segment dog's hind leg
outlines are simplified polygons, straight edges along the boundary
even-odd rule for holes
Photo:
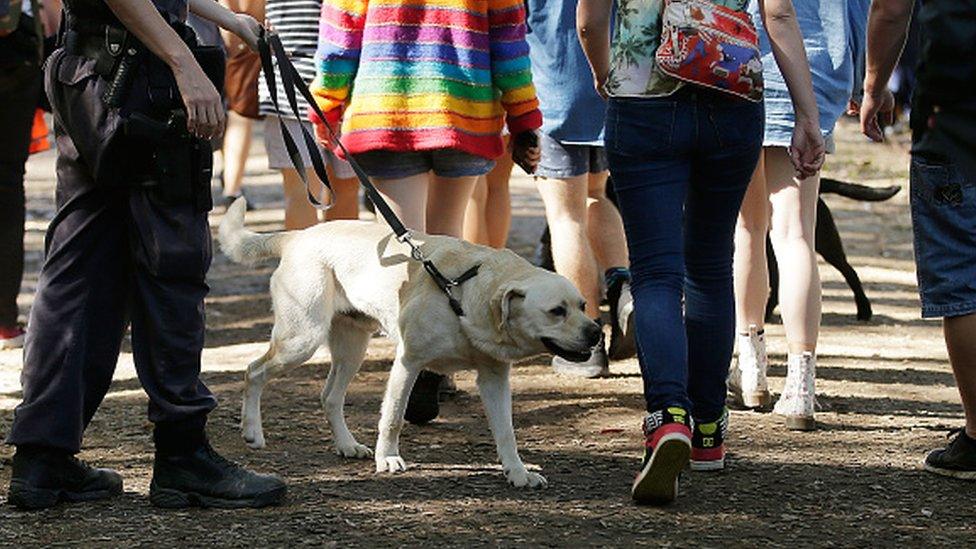
[[[826,204],[822,200],[818,202],[816,236],[816,250],[824,259],[828,263],[840,272],[853,292],[857,309],[857,320],[869,321],[873,315],[871,304],[869,299],[866,295],[861,281],[855,270],[850,264],[843,246],[842,240],[832,214]]]
[[[477,385],[484,404],[490,427],[495,440],[498,455],[509,483],[517,487],[545,488],[548,481],[541,475],[527,470],[518,454],[512,416],[512,400],[509,380],[510,364],[494,364],[490,366],[483,366],[478,369]]]
[[[344,403],[348,386],[360,368],[371,336],[371,330],[364,329],[361,323],[340,314],[334,317],[329,336],[329,346],[332,358],[332,365],[321,395],[321,402],[332,431],[336,451],[340,456],[352,458],[367,458],[373,455],[372,450],[366,446],[357,442],[348,428],[344,416]]]
[[[275,318],[269,350],[260,358],[250,364],[245,375],[245,390],[242,404],[241,421],[242,435],[249,447],[257,449],[265,446],[261,410],[261,398],[264,388],[272,373],[303,364],[312,356],[321,344],[331,323],[333,303],[324,296],[331,296],[332,283],[331,274],[322,273],[323,278],[310,285],[307,280],[289,282],[279,276],[280,268],[272,278],[271,285],[274,302]],[[299,276],[293,271],[285,271],[285,277]],[[296,287],[302,288],[303,292],[296,292],[289,290]]]
[[[399,437],[404,421],[405,411],[410,394],[422,367],[409,365],[403,359],[401,342],[391,369],[382,405],[375,454],[376,472],[397,472],[406,470],[406,464],[399,454]]]

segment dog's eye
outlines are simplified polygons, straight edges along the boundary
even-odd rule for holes
[[[566,316],[566,311],[565,307],[561,306],[558,306],[554,308],[549,310],[550,315],[561,317]]]
[[[585,312],[586,304],[586,302],[581,302],[579,305],[579,310]]]

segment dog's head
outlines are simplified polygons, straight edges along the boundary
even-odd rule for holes
[[[499,335],[507,335],[527,356],[548,351],[570,361],[586,361],[590,356],[592,347],[598,343],[601,335],[601,327],[584,313],[585,302],[579,291],[564,277],[540,269],[531,276],[503,284],[497,289],[491,300],[492,320]]]

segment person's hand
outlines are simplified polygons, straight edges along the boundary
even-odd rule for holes
[[[847,107],[845,113],[848,116],[859,116],[861,106],[859,101],[853,99],[849,99]]]
[[[594,87],[596,91],[604,100],[608,100],[608,94],[606,90],[606,85],[608,78],[609,74],[608,72],[601,75],[594,75]]]
[[[239,37],[250,47],[252,51],[257,51],[258,47],[258,41],[263,31],[261,24],[250,15],[242,13],[235,14],[237,24],[234,32]]]
[[[190,55],[186,61],[173,67],[173,71],[187,114],[187,128],[190,133],[200,138],[211,139],[223,135],[226,113],[219,93],[193,57]]]
[[[535,130],[529,130],[513,136],[511,141],[513,161],[517,164],[525,171],[530,174],[534,173],[541,159],[541,150],[538,143],[538,132]]]
[[[331,134],[325,124],[319,121],[313,123],[316,136],[321,146],[325,149],[330,151],[335,148],[336,144]]]
[[[885,126],[892,125],[895,105],[894,97],[889,89],[883,88],[879,93],[871,94],[866,92],[863,98],[860,113],[860,119],[862,132],[873,141],[881,143],[884,139],[884,133],[883,128],[879,122],[879,117]]]
[[[790,158],[799,179],[805,179],[814,175],[820,170],[824,161],[825,149],[824,141],[818,123],[814,118],[795,122],[789,152]]]

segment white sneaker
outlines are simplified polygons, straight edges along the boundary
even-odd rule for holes
[[[728,385],[734,400],[740,403],[745,407],[754,409],[767,408],[771,401],[767,380],[768,359],[764,334],[759,332],[757,326],[750,325],[748,334],[737,334],[738,359],[730,370]]]
[[[816,426],[814,415],[816,406],[815,383],[816,357],[812,352],[805,352],[801,354],[788,354],[788,370],[783,391],[773,410],[774,414],[785,416],[787,428],[792,430],[807,431],[815,430]]]
[[[553,370],[558,374],[566,375],[585,378],[592,378],[605,377],[609,375],[609,361],[607,353],[604,346],[604,337],[601,336],[599,343],[592,348],[590,358],[583,362],[573,362],[558,356],[553,356],[551,363]]]

